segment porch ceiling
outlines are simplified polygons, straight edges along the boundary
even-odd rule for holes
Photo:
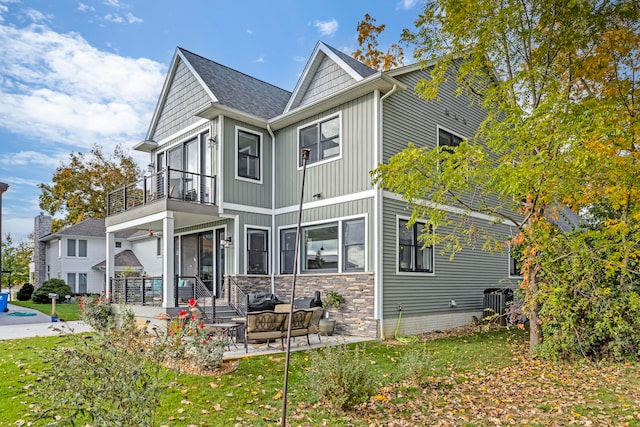
[[[162,232],[162,223],[164,218],[169,217],[173,217],[174,221],[174,228],[180,228],[193,226],[214,220],[219,217],[219,210],[216,205],[193,203],[193,202],[171,199],[164,199],[126,211],[116,215],[110,216],[105,219],[105,223],[108,232],[113,232],[132,228],[148,230],[155,232]]]

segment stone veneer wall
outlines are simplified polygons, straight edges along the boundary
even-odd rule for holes
[[[344,296],[344,301],[337,313],[331,310],[329,315],[336,320],[336,333],[341,334],[372,337],[378,337],[378,322],[374,317],[374,277],[372,273],[348,274],[301,274],[296,276],[296,283],[295,298],[313,297],[315,290],[320,291],[322,300],[327,290],[334,290]],[[269,276],[236,276],[236,280],[245,292],[271,292],[271,280]],[[275,276],[275,294],[283,301],[288,303],[290,299],[292,280],[292,275]]]

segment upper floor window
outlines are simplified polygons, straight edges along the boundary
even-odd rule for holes
[[[267,230],[255,229],[247,229],[247,257],[248,263],[247,274],[267,274],[268,257],[267,256],[268,252],[267,239]]]
[[[343,271],[364,271],[365,267],[365,222],[363,218],[343,222],[342,238],[343,256]]]
[[[441,128],[438,128],[438,145],[441,147],[455,147],[459,146],[463,139],[463,138],[456,135]]]
[[[410,226],[408,220],[398,219],[398,263],[399,271],[406,272],[414,272],[433,273],[434,255],[433,246],[429,246],[423,247],[422,237],[420,237],[428,226],[424,223],[417,222]]]
[[[258,181],[261,179],[261,162],[262,140],[261,135],[243,130],[239,129],[237,131],[237,176],[241,178],[245,178]]]
[[[121,248],[122,246],[122,242],[116,241],[115,244],[115,248]]]
[[[340,114],[317,122],[308,126],[300,128],[298,137],[299,143],[299,166],[302,166],[303,162],[300,153],[303,148],[310,149],[310,155],[307,164],[315,163],[330,158],[340,156]]]
[[[67,239],[67,257],[87,257],[87,240]]]

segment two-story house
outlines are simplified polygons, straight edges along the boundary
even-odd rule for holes
[[[444,89],[438,101],[426,102],[415,95],[414,87],[420,77],[428,77],[428,72],[415,65],[386,72],[374,70],[322,42],[316,45],[292,93],[177,47],[145,139],[133,148],[150,154],[149,176],[108,195],[106,271],[113,300],[141,304],[149,284],[126,285],[143,291],[134,293],[116,278],[114,262],[116,233],[138,228],[160,236],[161,274],[153,280],[162,282],[161,309],[168,311],[183,303],[185,293],[205,300],[208,294],[190,286],[202,287],[238,308],[238,295],[267,290],[289,301],[292,284],[303,163],[301,149],[310,149],[302,206],[296,296],[312,296],[315,291],[338,290],[345,298],[337,329],[346,333],[381,337],[393,335],[402,308],[402,335],[463,325],[482,315],[483,293],[488,288],[512,286],[509,255],[465,250],[452,260],[437,247],[422,247],[417,238],[429,219],[407,228],[409,212],[399,196],[372,186],[370,171],[412,142],[419,146],[453,145],[474,134],[484,116],[481,108]],[[510,226],[479,215],[475,220],[484,222],[506,240],[511,233]]]
[[[64,280],[75,294],[98,294],[105,291],[106,285],[105,232],[106,234],[105,220],[90,218],[56,232],[52,232],[52,217],[41,214],[34,218],[34,242],[33,271],[31,275],[35,286],[40,286],[44,281],[55,278]],[[148,249],[157,247],[156,239],[152,239],[143,231],[132,229],[116,233],[114,244],[115,253],[113,274],[118,276],[147,274],[152,275],[160,274],[161,259],[159,255],[149,256],[152,251]],[[151,269],[145,271],[142,263]]]

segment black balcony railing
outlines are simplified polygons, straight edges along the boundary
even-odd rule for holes
[[[216,177],[168,168],[162,171],[152,174],[136,182],[127,185],[107,194],[107,216],[115,215],[162,199],[175,199],[204,204],[215,204],[216,197]]]

